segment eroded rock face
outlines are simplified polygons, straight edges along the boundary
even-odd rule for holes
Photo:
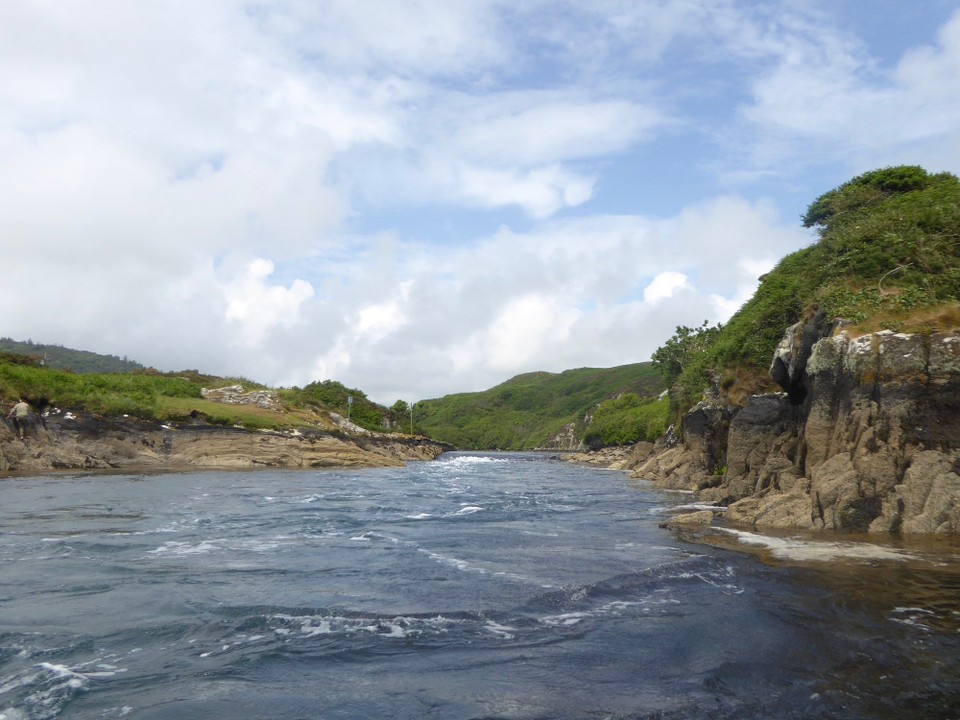
[[[240,384],[214,389],[201,388],[201,396],[208,400],[234,405],[251,405],[267,409],[275,409],[279,407],[278,395],[275,391],[265,390],[246,391]]]
[[[165,468],[348,467],[352,468],[400,466],[409,461],[434,459],[450,447],[425,438],[370,434],[357,438],[346,434],[303,431],[263,432],[208,426],[186,426],[181,428],[128,418],[120,420],[68,415],[48,418],[44,425],[38,423],[25,442],[18,439],[6,428],[0,428],[0,472],[45,472],[58,469]]]
[[[716,486],[722,481],[726,461],[728,429],[732,413],[730,408],[703,402],[693,408],[685,418],[681,437],[678,443],[670,430],[655,453],[639,466],[635,474],[669,488],[702,490]]]
[[[955,333],[926,336],[881,332],[854,339],[843,333],[811,341],[828,326],[818,319],[789,329],[775,356],[771,374],[784,388],[785,394],[754,397],[725,423],[717,416],[705,418],[700,408],[693,409],[694,443],[684,433],[684,444],[656,455],[637,474],[670,487],[702,490],[705,498],[730,503],[726,518],[759,526],[918,533],[960,533],[960,335]],[[713,426],[713,437],[725,436],[725,472],[719,483],[704,485],[703,466],[719,455],[716,448],[707,453],[701,439],[712,433],[699,429],[705,421]]]
[[[577,423],[569,423],[545,442],[541,449],[548,450],[557,450],[581,452],[585,450],[584,442],[578,437],[577,428]]]

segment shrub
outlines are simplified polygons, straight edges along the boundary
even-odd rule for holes
[[[678,414],[697,402],[709,387],[719,388],[720,380],[738,367],[753,378],[765,374],[774,349],[788,326],[811,318],[821,309],[831,318],[841,317],[860,323],[899,328],[907,316],[937,315],[934,309],[960,302],[960,179],[949,173],[931,175],[917,166],[902,166],[867,172],[820,196],[809,207],[802,220],[806,227],[816,227],[820,241],[783,258],[774,270],[764,276],[754,296],[707,342],[684,352],[684,342],[694,335],[690,328],[678,328],[678,333],[654,353],[654,359],[671,380],[671,396]],[[678,355],[682,361],[669,364]]]
[[[654,441],[666,430],[671,413],[669,399],[645,400],[634,394],[625,394],[619,398],[602,403],[598,407],[584,436],[585,443],[594,450],[603,447],[629,444],[641,440]]]

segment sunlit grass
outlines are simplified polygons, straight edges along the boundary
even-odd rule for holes
[[[165,397],[159,399],[157,415],[159,419],[174,421],[182,421],[194,414],[200,414],[205,421],[211,424],[227,426],[240,426],[251,429],[283,430],[297,427],[310,426],[331,430],[335,427],[326,415],[304,409],[289,411],[264,408],[253,405],[233,405],[204,399]]]
[[[887,329],[905,333],[934,333],[960,331],[960,303],[953,302],[930,306],[899,312],[877,313],[860,323],[844,328],[852,337]]]

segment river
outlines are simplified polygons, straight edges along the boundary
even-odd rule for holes
[[[617,472],[577,466],[536,454],[449,454],[434,462],[365,471],[276,470],[139,474],[68,474],[0,479],[0,720],[35,718],[523,718],[960,718],[960,556],[955,542],[865,544],[860,538],[716,532],[711,544],[689,544],[659,527],[667,514],[692,501],[684,494],[662,492]]]

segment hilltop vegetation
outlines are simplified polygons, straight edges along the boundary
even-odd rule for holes
[[[75,373],[122,373],[145,369],[140,363],[113,355],[105,355],[83,350],[78,350],[58,345],[32,343],[32,339],[22,342],[7,338],[0,338],[0,351],[11,354],[26,356],[37,362],[41,362],[44,366],[56,369],[69,370]]]
[[[960,328],[960,181],[951,173],[931,174],[916,166],[896,166],[862,174],[813,200],[803,218],[804,226],[816,229],[818,240],[810,246],[783,258],[773,271],[764,276],[756,293],[723,327],[678,328],[676,334],[652,356],[670,387],[674,411],[682,412],[697,402],[705,391],[722,394],[735,403],[756,391],[774,389],[766,373],[774,350],[787,327],[822,312],[827,319],[842,318],[848,322],[847,332],[858,334],[884,329],[926,333]]]
[[[588,432],[590,418],[601,403],[622,396],[632,398],[622,403],[631,407],[608,408],[608,420],[614,410],[626,410],[623,435],[635,434],[632,441],[649,434],[648,425],[638,408],[649,406],[663,387],[660,376],[650,363],[640,363],[608,369],[587,368],[570,370],[557,374],[542,372],[524,374],[486,391],[453,395],[417,403],[414,410],[417,425],[433,438],[465,449],[525,450],[539,448],[568,425],[573,424],[578,438]],[[606,430],[598,428],[593,440],[599,444],[611,444]]]

